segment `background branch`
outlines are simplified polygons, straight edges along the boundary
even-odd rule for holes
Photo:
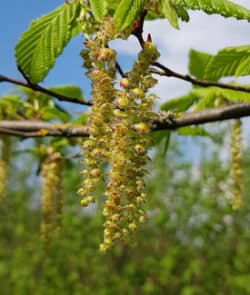
[[[50,122],[36,121],[29,120],[21,121],[16,121],[12,120],[10,121],[6,120],[2,120],[0,123],[0,133],[5,134],[14,135],[22,137],[40,137],[49,136],[72,137],[83,137],[88,136],[89,132],[87,126],[82,126],[80,127],[76,125],[49,123]]]
[[[55,92],[41,86],[40,85],[31,83],[30,81],[24,82],[20,80],[18,80],[2,75],[0,75],[0,82],[7,82],[16,85],[22,86],[39,92],[44,93],[51,96],[56,98],[61,101],[63,101],[80,104],[90,106],[92,103],[83,99],[76,98],[72,97],[68,97],[64,95],[59,94]]]
[[[174,130],[181,127],[202,124],[218,121],[222,121],[250,116],[250,103],[242,103],[238,104],[234,104],[196,112],[185,113],[175,118],[171,112],[162,115],[160,119],[154,122],[152,130],[154,131],[163,129]],[[63,137],[85,137],[89,135],[89,130],[87,126],[82,126],[66,124],[60,124],[38,121],[31,121],[27,120],[23,121],[10,121],[4,120],[0,122],[0,133],[23,137],[25,138],[30,137],[58,136]]]

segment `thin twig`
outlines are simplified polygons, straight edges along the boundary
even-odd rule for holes
[[[83,99],[81,99],[73,97],[69,97],[55,92],[41,86],[40,85],[31,83],[30,81],[26,79],[27,82],[22,82],[24,81],[14,79],[3,75],[0,75],[0,82],[7,82],[16,85],[22,86],[39,92],[44,93],[51,96],[56,98],[61,101],[63,101],[80,104],[89,106],[93,104],[92,103]]]
[[[174,71],[169,68],[158,62],[155,62],[151,64],[159,69],[162,71],[158,71],[157,69],[152,68],[150,69],[151,73],[157,74],[161,76],[174,77],[191,83],[194,85],[198,85],[204,87],[208,87],[212,86],[221,88],[250,93],[250,87],[248,87],[236,85],[227,84],[218,82],[203,80],[196,79],[187,74],[182,74]],[[138,25],[133,32],[133,34],[137,39],[142,49],[144,46],[145,42],[142,35],[143,31],[143,27],[144,21],[146,14],[143,14],[140,20],[139,22],[138,20]]]
[[[116,68],[118,72],[122,78],[126,77],[126,75],[123,71],[119,63],[117,61],[116,64]]]
[[[204,80],[200,80],[193,78],[189,75],[184,75],[180,73],[174,71],[170,69],[158,62],[154,62],[152,65],[157,67],[162,70],[160,71],[159,71],[153,68],[150,69],[151,73],[157,74],[162,76],[173,77],[192,83],[194,85],[198,85],[204,87],[208,87],[212,86],[227,89],[238,91],[242,91],[245,92],[250,93],[250,88],[248,87],[241,86],[237,85],[228,84],[217,82],[208,81]]]

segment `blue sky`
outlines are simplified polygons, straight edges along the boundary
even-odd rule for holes
[[[225,19],[219,16],[208,16],[200,12],[190,12],[191,18],[189,24],[181,23],[181,30],[177,31],[170,27],[166,20],[148,22],[145,27],[145,34],[152,33],[153,41],[158,44],[162,54],[161,61],[173,69],[184,73],[187,71],[188,53],[189,49],[192,48],[209,52],[214,54],[218,49],[229,46],[249,44],[250,28],[250,24],[245,21],[238,21],[231,18]],[[45,0],[41,1],[27,0],[13,0],[11,1],[3,1],[1,6],[0,21],[1,32],[0,35],[0,59],[1,63],[0,74],[7,75],[16,78],[22,78],[16,68],[14,54],[14,47],[21,33],[26,30],[30,22],[34,19],[50,11],[63,3],[63,0]],[[83,40],[82,36],[76,36],[70,43],[64,51],[63,55],[58,58],[55,66],[51,71],[43,83],[43,85],[47,86],[67,84],[77,84],[83,89],[87,96],[89,95],[89,84],[84,77],[84,73],[81,65],[82,61],[79,55],[82,45]],[[184,94],[191,86],[187,83],[172,78],[170,79],[162,78],[154,91],[163,99],[167,99],[174,96]],[[129,41],[116,41],[111,44],[118,50],[121,63],[127,70],[139,48],[134,38],[130,38]],[[9,91],[12,85],[5,83],[0,83],[0,95]],[[250,0],[235,0],[234,2],[250,8]]]
[[[0,56],[1,64],[0,73],[6,75],[16,78],[22,79],[16,68],[14,53],[14,48],[21,33],[25,31],[31,21],[54,9],[64,2],[61,0],[45,0],[41,1],[27,0],[16,0],[12,1],[3,1],[0,16],[0,25],[1,29],[0,38],[1,42],[0,49]],[[81,85],[84,89],[83,77],[84,79],[84,73],[81,66],[82,61],[79,55],[79,53],[82,48],[83,37],[79,35],[72,40],[69,45],[65,48],[63,56],[59,57],[54,68],[51,71],[43,83],[46,86],[66,84],[76,84]],[[0,94],[2,94],[9,90],[12,86],[6,83],[0,83]]]

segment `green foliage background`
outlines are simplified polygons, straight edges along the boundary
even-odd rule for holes
[[[17,294],[42,294],[47,295],[62,294],[95,294],[99,295],[128,294],[249,294],[250,265],[249,250],[250,236],[249,225],[248,182],[250,154],[250,148],[246,149],[244,155],[245,170],[243,181],[245,185],[243,208],[238,211],[232,211],[229,199],[230,193],[228,186],[229,161],[220,161],[219,152],[222,147],[212,148],[210,152],[204,152],[199,164],[194,164],[189,160],[185,160],[180,148],[186,143],[183,138],[178,142],[173,141],[164,162],[160,153],[155,153],[150,177],[148,181],[149,194],[148,213],[149,217],[147,222],[139,231],[133,246],[118,246],[106,254],[99,253],[98,247],[102,237],[102,216],[99,208],[91,210],[80,208],[73,188],[78,188],[80,179],[78,169],[68,166],[64,176],[66,204],[62,231],[55,235],[52,247],[48,255],[43,252],[39,231],[40,215],[36,176],[31,174],[31,170],[35,172],[35,165],[30,157],[22,156],[22,161],[16,157],[10,169],[9,190],[7,201],[0,208],[0,287],[2,295]],[[203,144],[200,149],[204,151]]]

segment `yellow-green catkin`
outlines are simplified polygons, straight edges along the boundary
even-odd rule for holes
[[[90,135],[88,140],[84,141],[82,153],[86,168],[82,173],[84,177],[82,185],[78,192],[81,197],[81,205],[85,207],[90,203],[95,203],[94,191],[98,182],[103,179],[102,170],[102,165],[109,157],[109,145],[112,134],[111,126],[113,118],[113,101],[115,97],[114,81],[115,75],[115,62],[116,54],[114,50],[107,48],[108,42],[113,39],[116,33],[115,26],[111,19],[106,19],[98,32],[90,39],[85,42],[86,49],[80,53],[84,60],[84,65],[88,70],[88,75],[92,82],[92,98],[93,104],[90,113],[88,122]]]
[[[104,225],[104,240],[100,247],[101,251],[105,251],[113,245],[117,240],[126,240],[131,232],[136,232],[139,222],[144,222],[145,218],[145,214],[142,206],[146,197],[144,177],[147,171],[144,167],[149,160],[147,151],[152,141],[148,136],[151,127],[152,121],[156,116],[152,111],[153,100],[155,99],[155,95],[147,95],[148,89],[155,85],[156,81],[151,75],[149,71],[149,67],[159,56],[156,46],[150,42],[146,42],[142,51],[139,53],[138,58],[127,77],[120,80],[121,90],[117,92],[115,103],[117,108],[114,111],[114,119],[112,127],[112,138],[110,146],[110,160],[111,168],[109,172],[109,182],[107,185],[105,194],[106,196],[103,213],[106,218]]]
[[[62,216],[63,206],[63,200],[61,172],[61,168],[60,163],[58,159],[58,153],[49,153],[49,155],[42,164],[41,171],[42,180],[41,197],[42,216],[41,227],[41,234],[45,249],[47,250],[51,243],[53,230],[56,226],[57,228],[61,227]]]
[[[62,179],[63,162],[57,159],[56,164],[54,180],[54,185],[55,205],[55,209],[56,225],[55,223],[56,229],[60,230],[62,227],[63,214],[64,200],[64,195]],[[60,156],[59,153],[58,156]]]
[[[241,198],[241,188],[242,166],[242,148],[241,127],[241,121],[242,120],[239,119],[235,120],[232,126],[231,137],[231,168],[232,194],[232,198],[231,200],[232,204],[232,208],[236,210],[240,207],[242,201]]]
[[[9,137],[5,136],[1,136],[0,141],[0,148],[1,146],[0,155],[0,201],[4,201],[6,198],[7,186],[8,172],[8,168],[10,157],[10,151],[11,141]]]

